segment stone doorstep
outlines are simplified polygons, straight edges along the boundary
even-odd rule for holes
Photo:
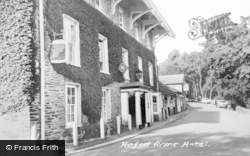
[[[66,150],[66,155],[70,155],[86,151],[91,150],[102,147],[117,143],[131,138],[135,137],[139,135],[155,129],[162,127],[179,119],[189,114],[190,111],[189,110],[185,110],[185,111],[178,114],[173,115],[169,117],[169,119],[156,123],[154,123],[151,127],[145,128],[141,130],[135,131],[135,134],[130,134],[126,136],[121,137],[111,141],[109,141],[99,144],[89,147],[72,151],[67,152]]]

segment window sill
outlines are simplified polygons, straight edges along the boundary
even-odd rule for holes
[[[75,123],[66,123],[65,129],[72,128],[73,128],[74,124]],[[77,124],[77,127],[81,127],[83,125],[81,124]]]
[[[71,64],[73,63],[67,63],[67,64],[77,67],[81,67],[81,65]]]
[[[77,67],[81,67],[81,65],[77,65],[77,64],[70,63],[64,60],[51,60],[51,63],[54,64],[64,63]]]
[[[110,75],[110,73],[105,71],[99,71],[102,73],[108,75]]]
[[[126,83],[130,83],[130,79],[126,78],[124,78],[124,82]]]

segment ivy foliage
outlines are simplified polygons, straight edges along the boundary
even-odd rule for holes
[[[76,83],[80,83],[82,87],[82,104],[83,112],[88,118],[90,123],[98,122],[101,114],[101,107],[102,87],[110,84],[113,82],[118,82],[120,83],[124,82],[123,75],[118,69],[119,66],[122,62],[122,47],[128,50],[129,54],[130,80],[131,82],[135,81],[135,72],[137,69],[137,56],[141,57],[143,61],[144,81],[146,85],[149,85],[148,60],[155,66],[154,62],[155,58],[154,53],[148,49],[127,33],[115,24],[109,19],[95,8],[91,6],[84,1],[80,0],[75,0],[74,2],[67,0],[47,0],[45,3],[46,30],[53,41],[53,32],[61,32],[63,29],[63,14],[66,14],[78,21],[80,28],[80,47],[81,67],[76,67],[66,64],[53,64],[54,70],[64,76]],[[100,72],[99,65],[99,58],[98,35],[100,33],[108,39],[109,70],[110,74],[104,74]]]
[[[32,103],[32,96],[34,93],[34,67],[33,58],[34,56],[32,52],[33,38],[32,28],[33,4],[33,0],[4,0],[0,2],[0,66],[0,106],[3,105],[6,109],[6,113],[15,112]]]

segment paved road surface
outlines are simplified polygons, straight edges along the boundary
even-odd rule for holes
[[[250,115],[244,115],[233,111],[229,111],[221,108],[217,108],[213,105],[207,105],[195,103],[190,103],[190,114],[183,118],[171,123],[160,129],[151,131],[125,141],[115,144],[96,149],[75,154],[74,156],[145,156],[250,156]]]

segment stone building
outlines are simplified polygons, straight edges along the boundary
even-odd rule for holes
[[[2,30],[0,35],[4,39],[0,47],[1,70],[0,83],[0,104],[2,112],[0,120],[2,126],[0,132],[1,139],[60,139],[66,128],[83,127],[82,115],[87,116],[89,123],[99,122],[102,117],[105,122],[116,119],[121,114],[122,123],[126,124],[130,115],[135,128],[154,122],[153,111],[159,107],[158,100],[159,96],[157,79],[156,62],[154,51],[155,43],[164,36],[176,37],[174,33],[151,0],[62,0],[58,1],[44,0],[8,0],[0,4],[6,14],[1,19],[1,26]]]

